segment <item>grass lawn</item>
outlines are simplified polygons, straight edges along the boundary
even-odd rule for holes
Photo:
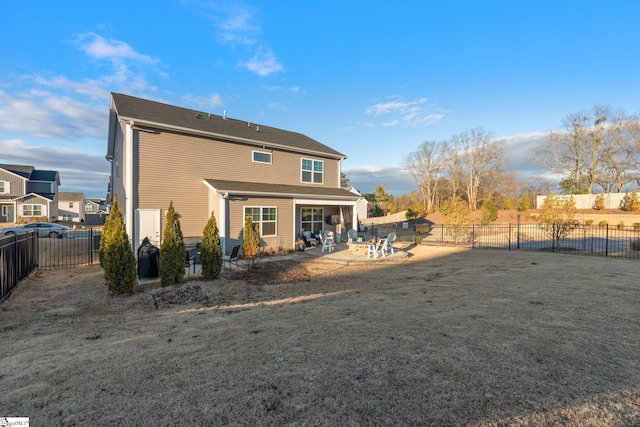
[[[185,281],[181,286],[162,289],[156,282],[139,286],[133,296],[108,296],[100,266],[39,272],[26,279],[0,308],[0,416],[28,417],[37,426],[151,426],[202,425],[369,426],[373,425],[470,426],[631,426],[640,424],[640,262],[536,252],[468,251],[451,248],[415,247],[407,260],[369,265],[343,265],[301,255],[293,260],[262,263],[251,273],[225,271],[218,281]]]

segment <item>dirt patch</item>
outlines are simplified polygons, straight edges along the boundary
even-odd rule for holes
[[[194,280],[166,289],[148,282],[127,297],[111,296],[107,292],[99,266],[37,273],[24,281],[0,310],[0,407],[7,415],[28,417],[36,425],[291,425],[302,426],[367,425],[448,425],[489,426],[508,425],[627,426],[640,425],[640,331],[638,279],[639,264],[635,261],[543,253],[471,251],[452,248],[415,247],[406,261],[364,265],[341,265],[314,258],[265,262],[251,272],[227,271],[215,281]]]

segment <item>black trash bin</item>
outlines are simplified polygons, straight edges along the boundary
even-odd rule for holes
[[[149,239],[146,236],[138,250],[138,276],[140,279],[145,278],[155,278],[159,276],[159,248],[150,243]]]

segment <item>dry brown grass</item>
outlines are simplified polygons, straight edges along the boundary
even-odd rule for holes
[[[640,266],[637,262],[556,254],[477,251],[418,247],[406,262],[344,266],[301,256],[294,261],[275,262],[262,270],[263,284],[302,278],[302,282],[258,285],[256,275],[226,274],[221,280],[185,282],[180,288],[163,290],[153,283],[141,286],[133,296],[108,297],[99,266],[43,272],[28,278],[0,308],[0,416],[28,416],[35,425],[136,425],[268,425],[351,426],[362,425],[487,426],[510,425],[630,426],[640,424],[640,292],[638,281]]]

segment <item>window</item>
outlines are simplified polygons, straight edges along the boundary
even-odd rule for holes
[[[43,206],[44,205],[30,204],[24,204],[26,205],[22,205],[22,216],[42,216]]]
[[[0,181],[0,194],[6,194],[10,192],[10,186],[8,181]]]
[[[2,206],[2,216],[8,216],[8,207],[6,206]]]
[[[323,224],[324,212],[323,208],[301,208],[301,227],[303,231],[310,231],[317,236],[323,228]]]
[[[85,211],[94,211],[94,207],[93,203],[86,203],[85,206]]]
[[[254,223],[258,224],[260,236],[277,236],[277,207],[245,207],[244,214],[244,218],[251,216]]]
[[[302,168],[301,181],[304,182],[323,184],[323,178],[324,162],[319,160],[304,159],[303,157],[302,162]]]
[[[74,206],[73,202],[69,202],[69,208],[73,208]]]
[[[252,152],[253,158],[253,162],[264,163],[271,164],[272,162],[272,154],[269,152],[264,152],[254,151]]]

